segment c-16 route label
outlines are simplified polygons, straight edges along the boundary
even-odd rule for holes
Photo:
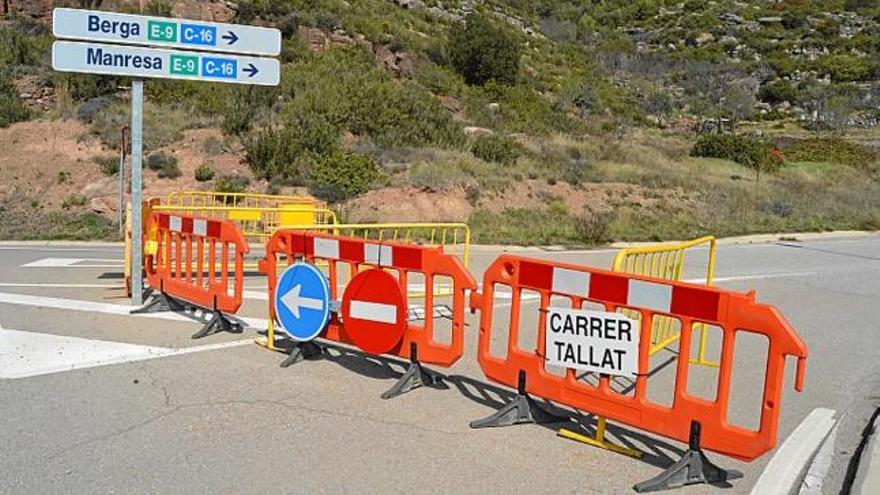
[[[53,35],[58,38],[100,41],[122,44],[145,45],[211,51],[274,56],[280,53],[281,35],[279,30],[259,27],[124,14],[64,8],[56,8],[53,12]]]
[[[57,41],[53,44],[52,59],[53,68],[58,71],[140,77],[177,79],[274,86],[280,83],[280,65],[277,59],[220,54],[215,54],[90,43]]]

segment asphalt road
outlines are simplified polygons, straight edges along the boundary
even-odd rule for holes
[[[448,376],[446,389],[420,389],[390,401],[378,398],[403,371],[402,363],[335,348],[327,359],[278,368],[283,356],[252,344],[266,317],[265,280],[256,276],[245,279],[248,298],[241,314],[256,326],[242,335],[223,334],[196,341],[189,338],[199,325],[170,315],[131,317],[121,290],[121,246],[45,246],[0,244],[0,489],[0,493],[458,493],[631,493],[632,484],[656,475],[682,453],[684,445],[622,426],[610,427],[611,438],[646,451],[641,461],[555,437],[556,425],[470,430],[468,421],[493,413],[511,393],[487,382],[475,360],[477,318],[470,316],[465,355],[452,369],[437,369]],[[828,407],[844,413],[826,493],[837,493],[864,426],[880,400],[880,306],[880,236],[720,246],[716,285],[736,291],[756,290],[758,300],[777,306],[811,347],[804,393],[794,392],[794,360],[787,362],[779,441],[783,441],[814,407]],[[747,343],[734,375],[736,403],[748,403],[764,373],[758,363],[762,342]],[[549,252],[528,249],[518,254],[608,268],[614,251]],[[772,454],[748,464],[711,454],[717,464],[746,472],[724,492],[747,493]],[[477,278],[498,253],[498,249],[476,248],[471,267]],[[685,277],[697,279],[705,272],[705,249],[688,258]],[[731,417],[745,424],[754,419],[754,411],[734,410]],[[683,489],[680,493],[711,493],[719,488],[700,486]],[[694,382],[699,390],[711,382],[711,374]],[[669,365],[656,375],[657,381],[669,380]],[[657,358],[659,365],[675,356],[667,352]],[[591,427],[590,418],[577,418]],[[709,349],[717,355],[717,341]]]

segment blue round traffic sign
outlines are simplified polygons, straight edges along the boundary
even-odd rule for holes
[[[302,342],[311,340],[318,336],[324,329],[329,319],[330,313],[330,289],[328,280],[324,273],[312,264],[301,262],[297,262],[284,270],[278,280],[273,301],[276,315],[283,329],[293,340]]]

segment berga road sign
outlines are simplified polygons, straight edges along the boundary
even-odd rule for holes
[[[298,262],[285,269],[278,280],[273,303],[275,308],[275,312],[283,329],[293,340],[302,342],[312,340],[322,332],[329,320],[330,310],[330,289],[326,276],[316,266],[306,263]]]
[[[372,269],[361,272],[351,279],[344,292],[342,302],[342,314],[346,332],[356,346],[366,352],[373,354],[382,354],[392,351],[400,344],[407,324],[406,311],[406,299],[396,278],[384,270]]]
[[[220,54],[216,54],[90,43],[57,41],[53,44],[52,59],[53,68],[58,71],[139,77],[196,80],[214,82],[276,86],[280,81],[280,65],[277,59]]]
[[[549,364],[564,367],[614,375],[634,377],[638,374],[638,364],[640,333],[639,322],[631,319],[620,313],[592,311],[549,307],[546,319],[545,341],[546,347],[546,358]]]
[[[103,41],[112,43],[155,46],[258,55],[277,56],[281,51],[281,32],[276,29],[155,17],[63,8],[53,10],[53,33],[55,37],[80,40]]]

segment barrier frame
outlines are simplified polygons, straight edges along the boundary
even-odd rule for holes
[[[140,308],[132,310],[131,314],[171,311],[179,312],[204,324],[203,328],[191,336],[196,339],[221,331],[241,333],[243,325],[237,320],[228,316],[237,312],[243,303],[244,256],[249,252],[249,246],[240,231],[232,222],[152,211],[146,223],[145,272],[152,291],[158,291],[151,301]],[[230,261],[230,248],[235,250]],[[230,279],[230,266],[235,268]],[[228,293],[232,283],[232,294]]]
[[[483,292],[471,294],[471,308],[481,310],[478,362],[487,378],[555,402],[610,418],[625,424],[681,441],[689,441],[691,434],[691,421],[700,423],[704,434],[701,447],[748,462],[771,449],[776,440],[785,356],[792,355],[798,357],[795,390],[803,390],[807,347],[776,308],[755,302],[753,291],[746,294],[709,287],[544,260],[526,258],[504,254],[484,272]],[[541,309],[549,307],[551,294],[571,298],[573,307],[579,307],[586,301],[603,305],[607,312],[625,308],[638,310],[642,315],[639,372],[632,397],[621,395],[610,388],[609,376],[601,376],[597,387],[580,382],[574,370],[568,369],[563,377],[544,370],[544,334],[546,326],[546,312],[539,312],[536,349],[530,352],[517,347],[519,327],[521,292],[524,288],[541,293]],[[736,336],[740,332],[762,334],[769,340],[759,429],[755,432],[726,422]],[[647,399],[648,350],[651,320],[657,314],[678,318],[682,323],[680,354],[677,364],[674,398],[671,406],[660,405]],[[715,401],[710,401],[689,394],[686,389],[693,326],[698,323],[716,325],[724,332]],[[632,282],[667,288],[680,294],[686,311],[663,310],[619,301],[610,297],[600,298],[592,291],[613,291]],[[506,356],[502,359],[493,357],[490,348],[495,284],[508,285],[513,291],[511,317]],[[552,273],[556,269],[590,274],[589,292],[573,294],[535,285],[535,272]],[[518,378],[517,373],[522,373],[528,381]],[[517,380],[527,381],[519,387]]]
[[[350,237],[292,229],[283,229],[276,232],[267,244],[265,257],[260,264],[260,271],[266,274],[269,293],[267,339],[256,343],[272,350],[287,351],[291,354],[281,366],[288,366],[309,355],[319,353],[314,343],[283,348],[277,345],[274,325],[277,320],[274,307],[275,287],[278,276],[278,256],[285,256],[289,265],[299,260],[314,264],[326,262],[332,301],[338,301],[341,291],[339,281],[340,265],[347,268],[350,275],[373,269],[390,269],[396,271],[401,290],[405,295],[411,273],[420,273],[425,278],[426,296],[425,308],[434,306],[434,277],[449,277],[453,281],[451,321],[451,341],[447,344],[436,342],[433,316],[426,313],[423,325],[415,325],[408,319],[406,330],[397,348],[385,354],[409,359],[410,366],[402,378],[382,398],[391,398],[426,383],[436,383],[437,377],[423,370],[421,362],[448,367],[458,361],[464,352],[464,319],[466,292],[476,290],[476,281],[457,258],[444,252],[440,248],[389,241],[373,241]],[[348,345],[355,344],[347,335],[339,314],[335,312],[318,338]],[[366,259],[367,246],[379,253],[389,252],[393,262],[386,262],[381,254],[378,259]],[[319,252],[319,244],[336,243],[335,255]],[[403,313],[408,313],[408,303]]]

